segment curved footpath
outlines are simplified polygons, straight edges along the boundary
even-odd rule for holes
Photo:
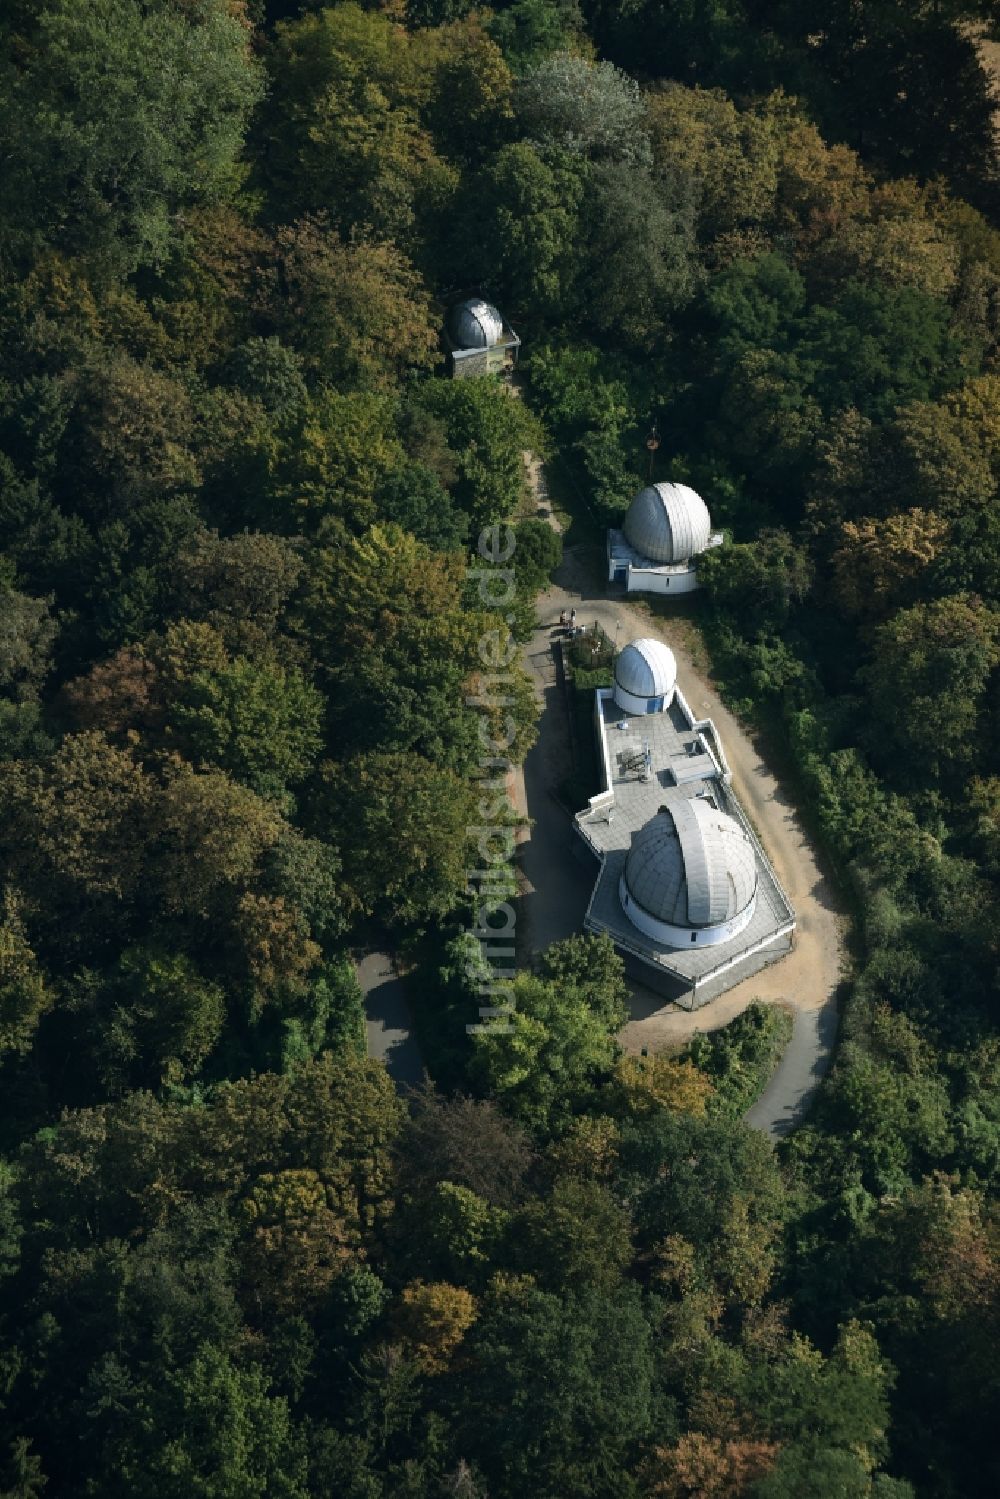
[[[420,1085],[423,1075],[423,1066],[412,1028],[412,1022],[404,986],[395,971],[391,955],[383,952],[367,952],[358,958],[355,964],[365,1003],[367,1055],[382,1060],[397,1088],[403,1090]]]
[[[672,1047],[729,1022],[754,999],[785,1005],[794,1015],[793,1035],[767,1088],[745,1116],[747,1123],[778,1139],[799,1123],[832,1059],[837,1029],[837,993],[842,971],[842,914],[786,791],[763,762],[752,741],[693,662],[677,630],[634,598],[610,598],[596,589],[570,549],[551,589],[537,601],[541,625],[524,653],[542,703],[539,741],[528,756],[514,796],[533,823],[520,848],[523,878],[521,951],[538,951],[553,941],[580,930],[596,867],[553,796],[571,767],[565,718],[552,650],[553,630],[563,609],[576,608],[578,626],[597,622],[620,646],[641,635],[664,640],[677,658],[679,684],[693,710],[714,720],[721,736],[737,791],[796,910],[796,943],[790,954],[692,1014],[633,984],[631,1019],[622,1032],[621,1041],[628,1051]]]

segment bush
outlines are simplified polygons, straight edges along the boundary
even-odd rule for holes
[[[708,1034],[697,1035],[684,1053],[711,1081],[715,1091],[708,1104],[708,1113],[732,1120],[740,1118],[763,1091],[792,1033],[792,1018],[785,1010],[753,1001],[744,1012],[723,1028]]]
[[[521,522],[516,529],[516,548],[513,559],[513,565],[517,578],[519,591],[526,597],[532,597],[547,586],[562,559],[563,546],[561,537],[546,521],[532,518]]]

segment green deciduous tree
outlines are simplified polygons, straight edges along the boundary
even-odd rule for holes
[[[197,1492],[209,1499],[257,1498],[306,1499],[304,1458],[295,1440],[286,1400],[269,1395],[266,1377],[256,1367],[240,1368],[207,1343],[186,1363],[157,1377],[144,1387],[129,1389],[125,1419],[107,1442],[98,1460],[101,1486],[109,1496],[135,1495],[137,1499],[184,1499]],[[110,1362],[96,1371],[87,1394],[93,1406],[108,1412],[115,1395]]]
[[[35,955],[27,941],[14,898],[8,893],[5,899],[4,919],[0,928],[0,1056],[27,1052],[31,1047],[40,1019],[53,1004],[53,996],[38,966]]]
[[[47,0],[41,7],[18,3],[8,11],[3,28],[3,110],[0,114],[7,244],[19,250],[47,244],[88,255],[97,275],[162,260],[176,233],[176,216],[187,207],[229,196],[238,184],[238,162],[247,115],[262,93],[259,70],[252,55],[248,27],[227,0],[195,0],[192,4],[168,3],[150,9],[130,0]]]
[[[833,309],[815,308],[804,326],[803,358],[819,360],[820,369],[815,392],[826,411],[852,405],[883,419],[906,401],[926,399],[957,383],[968,363],[976,359],[975,347],[952,327],[946,303],[910,287],[886,288],[846,282]]]
[[[620,338],[639,349],[650,350],[663,340],[670,316],[687,303],[694,291],[692,202],[679,192],[664,193],[646,169],[601,163],[591,170],[586,184],[583,213],[589,228],[582,281],[585,292],[585,317],[600,335]]]
[[[826,1360],[803,1340],[794,1338],[788,1354],[776,1371],[759,1369],[753,1382],[761,1393],[766,1380],[769,1392],[757,1404],[765,1423],[783,1448],[772,1471],[757,1488],[770,1499],[800,1493],[818,1498],[833,1489],[862,1498],[883,1492],[881,1485],[871,1486],[871,1475],[886,1453],[884,1436],[888,1420],[888,1393],[893,1382],[893,1370],[882,1358],[872,1333],[854,1322],[842,1328],[830,1359]],[[899,1499],[906,1499],[905,1485]]]
[[[488,24],[488,29],[513,71],[522,74],[541,59],[554,53],[567,52],[575,47],[583,53],[587,46],[581,13],[576,0],[517,0],[498,12]]]
[[[415,64],[416,43],[389,17],[349,2],[277,26],[270,58],[272,92],[262,125],[268,141],[264,169],[274,204],[287,219],[309,212],[328,212],[338,227],[369,226],[380,239],[406,240],[411,232],[415,210],[422,200],[450,190],[453,174],[437,154],[420,117],[420,106],[432,77]]]
[[[907,1016],[892,1013],[884,1003],[878,1003],[857,1018],[830,1096],[830,1105],[840,1126],[852,1140],[852,1153],[867,1189],[881,1191],[898,1187],[949,1151],[951,1140],[947,1090],[932,1053]]]
[[[432,366],[436,359],[436,331],[432,323],[429,294],[404,255],[390,244],[341,239],[322,219],[308,218],[277,232],[278,262],[269,310],[278,326],[293,343],[311,371],[335,388],[389,389],[408,371]]]
[[[400,1258],[415,1273],[425,1274],[457,1284],[480,1285],[493,1257],[506,1215],[503,1211],[495,1208],[467,1187],[446,1180],[439,1181],[427,1192],[411,1199],[393,1225],[400,1242]]]
[[[541,423],[522,402],[512,399],[503,387],[491,380],[431,381],[420,394],[421,405],[442,422],[449,445],[456,454],[459,478],[452,492],[456,502],[469,516],[474,540],[482,527],[507,519],[515,513],[523,493],[525,481],[523,455],[527,449],[544,456],[547,444]]]
[[[504,146],[483,169],[475,195],[487,204],[485,210],[477,204],[475,219],[468,224],[466,232],[474,262],[481,267],[481,275],[494,280],[515,306],[536,306],[552,318],[571,307],[580,268],[580,255],[576,243],[586,175],[584,164],[565,150],[540,147],[528,141],[517,141]]]
[[[76,413],[84,466],[83,474],[93,487],[127,491],[134,496],[149,497],[175,490],[197,486],[202,476],[193,449],[195,410],[184,381],[146,361],[141,362],[121,352],[96,358],[86,372],[83,399]]]
[[[343,392],[324,386],[290,425],[274,425],[258,405],[223,411],[210,486],[223,514],[232,508],[234,489],[241,501],[233,522],[244,523],[249,513],[262,528],[314,533],[327,516],[360,531],[376,520],[374,494],[383,476],[400,465],[403,455],[395,432],[393,403],[388,394],[368,391]]]
[[[995,497],[1000,470],[1000,379],[991,373],[971,380],[936,403],[917,402],[898,412],[891,429],[904,465],[902,477],[904,489],[921,505],[949,517],[986,505]]]
[[[734,235],[750,226],[767,226],[773,218],[778,184],[778,146],[773,127],[753,111],[741,110],[719,90],[694,89],[670,83],[655,90],[648,99],[648,128],[652,144],[654,171],[669,181],[686,180],[694,187],[699,238],[710,241],[724,234]]]
[[[514,101],[517,118],[528,138],[598,161],[643,166],[650,165],[651,151],[645,128],[645,106],[637,83],[612,65],[565,53],[544,58],[526,73],[515,89]]]
[[[541,969],[543,976],[554,984],[561,994],[571,995],[584,1001],[600,1018],[610,1031],[623,1025],[627,1014],[628,990],[625,980],[623,962],[610,939],[605,936],[596,937],[588,934],[572,936],[547,948],[542,957]]]
[[[304,567],[297,543],[268,533],[247,531],[225,538],[212,531],[199,531],[192,536],[175,562],[174,580],[176,611],[183,618],[208,621],[222,634],[228,648],[236,651],[243,640],[274,637],[283,621],[290,601]]]
[[[478,826],[474,793],[455,774],[415,755],[372,752],[326,770],[326,802],[330,827],[344,858],[344,894],[363,912],[376,914],[390,924],[420,925],[443,918],[454,908],[465,888],[470,831]]]
[[[739,1124],[660,1111],[645,1119],[623,1125],[621,1151],[623,1179],[637,1192],[634,1211],[640,1249],[661,1242],[669,1234],[678,1234],[694,1246],[697,1264],[727,1303],[754,1306],[765,1294],[774,1271],[784,1205],[783,1187],[773,1154],[763,1138]],[[657,1174],[667,1161],[671,1163],[662,1176]]]
[[[149,828],[157,853],[151,873],[165,912],[207,920],[226,908],[256,876],[266,853],[277,843],[285,825],[275,809],[248,789],[237,784],[219,769],[198,772],[179,759],[170,765],[167,781],[150,806]]]
[[[73,890],[78,900],[102,898],[129,899],[134,895],[141,867],[143,838],[142,827],[150,795],[149,785],[131,754],[113,748],[102,734],[91,732],[67,737],[48,763],[41,765],[15,765],[9,768],[4,787],[6,829],[4,836],[9,858],[31,884],[54,882],[56,889]]]
[[[276,662],[237,656],[209,669],[198,669],[174,683],[165,710],[164,737],[196,764],[216,764],[262,795],[278,797],[307,774],[321,746],[322,697],[297,668],[284,668]]]
[[[434,549],[441,551],[461,551],[469,539],[469,519],[458,510],[434,473],[422,463],[410,462],[386,475],[381,484],[377,498],[380,518],[397,525]]]
[[[532,598],[551,583],[555,571],[562,559],[563,549],[561,535],[546,521],[532,518],[521,522],[517,527],[516,534],[515,568],[518,586],[527,598]]]
[[[0,689],[19,698],[32,695],[51,668],[52,651],[58,628],[51,615],[51,600],[30,597],[16,588],[14,570],[5,561],[0,573]]]
[[[499,1099],[504,1107],[531,1129],[542,1132],[559,1128],[602,1076],[609,1074],[617,1053],[614,1035],[625,1017],[617,1007],[609,1025],[609,1011],[601,996],[573,983],[521,974],[514,982],[512,1012],[475,1037],[471,1073],[480,1085]]]
[[[788,531],[763,529],[754,542],[716,547],[705,554],[699,579],[715,603],[741,622],[746,630],[783,629],[793,610],[806,599],[812,579],[811,563],[803,547],[797,546]]]
[[[342,892],[340,880],[341,862],[336,849],[319,839],[307,837],[296,829],[285,826],[266,854],[263,869],[263,882],[267,892],[281,898],[304,917],[315,939],[326,944],[341,934],[344,925]]]
[[[536,1278],[544,1289],[560,1292],[591,1289],[612,1292],[620,1283],[632,1254],[628,1216],[603,1184],[571,1177],[554,1183],[550,1196],[537,1196],[513,1217],[508,1229],[513,1260],[519,1270]]]
[[[877,711],[878,733],[874,743],[893,749],[900,757],[899,770],[906,779],[920,781],[976,760],[976,723],[986,685],[1000,658],[1000,618],[974,596],[955,596],[901,610],[876,631],[872,659],[864,670],[864,680]]]
[[[361,1234],[385,1216],[391,1204],[391,1154],[400,1123],[400,1106],[383,1064],[347,1052],[336,1057],[328,1053],[282,1074],[267,1073],[218,1086],[206,1106],[192,1109],[186,1100],[163,1100],[139,1092],[115,1103],[69,1113],[50,1132],[25,1144],[19,1191],[41,1238],[55,1234],[67,1245],[90,1243],[96,1214],[107,1237],[142,1237],[193,1198],[249,1194],[256,1179],[282,1162],[282,1169],[309,1169],[320,1175],[347,1225],[352,1248],[360,1247]],[[75,1196],[66,1186],[76,1176],[80,1190]]]
[[[168,1076],[178,1077],[197,1071],[219,1040],[225,1016],[224,994],[219,986],[203,977],[188,958],[144,948],[131,948],[122,953],[113,970],[98,984],[90,974],[74,990],[71,1007],[91,1012],[85,1016],[90,1041],[107,1091],[121,1093],[129,1084],[158,1083]]]
[[[530,1489],[547,1499],[571,1492],[627,1492],[626,1470],[636,1443],[648,1436],[652,1419],[652,1359],[650,1333],[634,1286],[611,1294],[592,1292],[564,1299],[517,1283],[488,1297],[463,1346],[477,1371],[477,1380],[455,1390],[461,1446],[490,1472],[490,1487],[499,1499],[515,1499]],[[495,1416],[487,1425],[480,1418],[484,1407]]]

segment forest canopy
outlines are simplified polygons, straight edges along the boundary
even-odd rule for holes
[[[1000,197],[988,44],[1000,20],[994,1],[514,0],[480,8],[464,0],[7,0],[0,36],[0,1495],[239,1499],[739,1499],[993,1499],[1000,1290],[996,1203],[1000,1154]],[[483,740],[522,762],[537,734],[538,703],[519,655],[562,549],[526,502],[524,453],[552,459],[577,555],[590,556],[645,474],[652,422],[670,475],[704,494],[727,541],[705,558],[694,614],[721,690],[775,752],[853,921],[837,1061],[806,1123],[779,1149],[741,1120],[785,1033],[761,1006],[674,1056],[624,1056],[628,987],[610,942],[580,935],[534,955],[512,981],[514,1022],[468,1036],[479,1002],[468,830],[484,820]],[[427,1079],[403,1099],[367,1048],[355,957],[377,945],[397,953],[415,1004]],[[517,382],[449,379],[440,336],[446,309],[475,290],[497,302],[523,339]],[[480,589],[482,534],[511,527],[520,557],[512,596]],[[509,701],[483,715],[486,638],[509,664]]]

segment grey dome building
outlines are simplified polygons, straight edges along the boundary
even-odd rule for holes
[[[654,639],[641,638],[626,645],[614,662],[614,697],[617,704],[626,714],[644,714],[666,711],[673,699],[677,675],[675,658],[668,646]]]
[[[465,299],[451,308],[445,322],[444,341],[451,358],[452,373],[456,377],[503,373],[513,370],[521,342],[513,329],[506,324],[500,311],[486,299],[478,296]]]
[[[697,559],[707,548],[721,543],[721,535],[713,534],[709,512],[702,498],[689,486],[678,483],[662,482],[646,486],[634,496],[620,530],[610,530],[608,544],[609,580],[625,584],[627,591],[674,592],[690,591],[697,587],[696,571]]]
[[[473,298],[460,303],[452,309],[449,320],[451,334],[456,344],[463,349],[476,349],[487,348],[503,340],[503,322],[499,311],[491,304],[483,299]]]
[[[746,928],[754,914],[757,891],[756,851],[738,823],[706,797],[688,798],[677,794],[634,836],[619,883],[619,897],[628,920],[645,935],[671,947],[709,946],[728,941]]]

